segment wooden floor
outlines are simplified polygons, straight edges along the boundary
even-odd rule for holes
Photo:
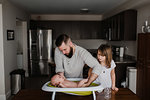
[[[39,77],[33,76],[35,77],[26,77],[25,80],[25,89],[32,90],[36,89],[34,90],[40,90],[44,83],[50,80],[50,77],[48,76],[37,76]],[[12,98],[16,95],[12,95],[6,100],[12,100]]]
[[[50,77],[48,76],[40,76],[36,77],[30,77],[26,78],[25,83],[25,88],[28,89],[41,89],[41,88],[45,82],[46,83],[48,81],[50,81]]]

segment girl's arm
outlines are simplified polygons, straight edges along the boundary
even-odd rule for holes
[[[115,75],[115,69],[112,69],[111,74],[112,85],[112,89],[116,91],[118,91],[118,89],[115,85],[115,80],[116,82]]]

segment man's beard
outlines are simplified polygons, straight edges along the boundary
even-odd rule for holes
[[[71,58],[73,55],[73,49],[74,48],[70,47],[70,51],[68,55],[65,54],[65,56],[68,56],[66,57]]]

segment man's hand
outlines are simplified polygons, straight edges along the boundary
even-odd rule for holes
[[[66,79],[63,72],[59,72],[56,74],[59,74],[62,78]]]
[[[86,87],[90,85],[94,80],[97,80],[95,79],[99,76],[97,74],[93,73],[92,73],[90,77],[89,77],[87,82],[82,85],[82,87]]]
[[[84,84],[88,82],[88,79],[83,79],[78,83],[78,87],[82,87]]]
[[[86,87],[90,85],[86,83],[81,86],[82,87]]]

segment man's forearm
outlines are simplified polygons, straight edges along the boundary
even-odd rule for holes
[[[97,74],[93,73],[92,73],[88,80],[88,82],[84,85],[82,86],[84,87],[88,86],[95,80],[97,80],[95,79],[99,76]]]

